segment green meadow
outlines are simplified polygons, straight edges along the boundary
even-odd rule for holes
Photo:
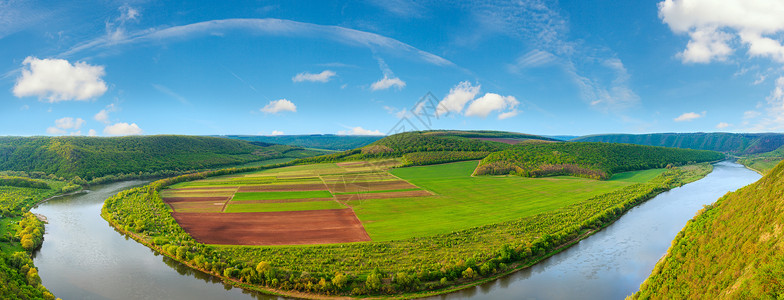
[[[429,197],[381,199],[349,202],[369,234],[374,241],[400,240],[413,237],[434,235],[484,225],[514,220],[544,212],[550,211],[636,183],[648,181],[662,173],[665,169],[657,169],[620,173],[605,181],[565,176],[542,178],[528,178],[516,176],[470,176],[477,165],[476,160],[447,164],[391,169],[391,173],[437,195]]]

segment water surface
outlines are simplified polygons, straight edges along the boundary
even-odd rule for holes
[[[703,205],[711,204],[725,194],[758,180],[761,176],[739,164],[726,161],[714,164],[714,170],[703,179],[663,193],[629,211],[613,224],[567,249],[529,268],[489,283],[450,294],[432,297],[432,299],[621,299],[636,292],[641,284],[651,273],[656,263],[666,252],[676,235]]]
[[[165,256],[161,255],[114,230],[99,214],[104,200],[122,190],[143,184],[143,181],[128,181],[94,187],[89,192],[52,199],[39,205],[31,211],[48,217],[42,248],[34,254],[34,261],[44,285],[56,296],[65,300],[78,299],[277,299],[269,296],[252,293],[224,284],[217,278],[189,268]]]
[[[712,203],[726,193],[756,181],[761,176],[736,163],[722,162],[715,165],[713,172],[701,180],[664,193],[632,209],[610,226],[558,254],[532,267],[483,285],[450,294],[433,297],[431,299],[621,299],[637,290],[640,284],[651,272],[655,264],[666,252],[675,236],[703,205]],[[43,214],[49,219],[42,247],[35,255],[35,263],[45,286],[61,299],[279,299],[271,296],[249,292],[227,285],[210,275],[195,271],[136,242],[115,231],[100,216],[100,210],[105,199],[124,189],[144,183],[139,181],[130,181],[94,187],[90,192],[53,199],[33,209],[34,213]]]

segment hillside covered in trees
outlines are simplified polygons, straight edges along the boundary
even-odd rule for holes
[[[781,236],[784,219],[784,164],[780,163],[769,173],[757,182],[721,197],[715,204],[708,206],[692,219],[676,237],[666,255],[656,266],[651,275],[641,286],[640,291],[632,297],[636,299],[682,299],[693,298],[716,299],[720,298],[737,299],[781,299],[784,295],[784,241]]]
[[[368,145],[384,137],[382,136],[369,136],[347,135],[319,134],[311,135],[288,135],[266,136],[234,135],[218,136],[221,137],[256,142],[260,142],[296,146],[308,148],[326,149],[340,151],[358,148]]]
[[[723,154],[713,151],[669,148],[626,144],[594,143],[588,142],[562,142],[560,143],[544,143],[516,145],[505,150],[492,153],[481,161],[475,172],[476,175],[505,175],[509,174],[530,177],[538,177],[558,175],[570,175],[600,179],[606,179],[619,172],[665,167],[669,165],[679,165],[697,162],[715,161],[724,158]]]
[[[0,170],[8,170],[30,172],[41,172],[67,178],[79,177],[87,180],[112,174],[125,174],[142,172],[151,173],[166,171],[182,171],[208,168],[285,157],[295,158],[316,155],[322,153],[305,150],[299,147],[250,142],[210,137],[160,135],[162,136],[134,136],[105,138],[91,137],[0,137]]]
[[[609,134],[585,136],[570,140],[577,142],[592,142],[623,143],[656,146],[694,149],[703,150],[710,150],[729,153],[737,155],[744,155],[760,153],[772,151],[784,145],[784,134],[772,133],[655,133],[653,134]]]

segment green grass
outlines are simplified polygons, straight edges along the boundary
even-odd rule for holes
[[[296,158],[289,157],[285,157],[287,158],[282,158],[270,159],[261,161],[251,162],[236,166],[237,168],[248,167],[253,167],[269,165],[284,163],[294,160]]]
[[[662,168],[660,169],[651,169],[647,170],[626,172],[614,174],[608,181],[619,181],[635,183],[641,183],[646,182],[652,179],[666,171],[667,170]]]
[[[291,199],[321,198],[331,198],[332,194],[328,191],[294,191],[290,192],[250,192],[236,193],[232,201],[257,200]]]
[[[334,209],[342,209],[346,207],[335,201],[316,201],[314,202],[304,202],[282,203],[244,203],[230,202],[224,211],[227,213],[252,212],[269,212],[292,211],[317,210]]]
[[[603,181],[565,176],[542,178],[526,178],[515,176],[470,176],[477,164],[476,160],[448,164],[392,169],[390,173],[438,195],[429,197],[378,199],[351,204],[371,237],[375,241],[398,240],[412,237],[433,235],[478,226],[514,220],[559,208],[582,201],[594,196],[606,193],[631,184],[648,180],[663,172],[661,169],[622,173],[612,180]]]
[[[367,191],[357,192],[353,192],[335,193],[335,195],[359,194],[380,193],[398,192],[411,191],[418,191],[422,189],[414,188],[410,188],[408,189],[404,189],[384,190]]]

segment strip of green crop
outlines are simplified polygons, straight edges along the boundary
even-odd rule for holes
[[[240,192],[236,193],[232,201],[259,200],[288,199],[322,198],[329,198],[333,195],[328,191],[293,191],[291,192]]]
[[[250,212],[271,212],[294,211],[314,210],[337,209],[342,209],[346,207],[336,201],[315,201],[313,202],[302,202],[280,203],[241,203],[231,202],[223,212],[229,213]]]

